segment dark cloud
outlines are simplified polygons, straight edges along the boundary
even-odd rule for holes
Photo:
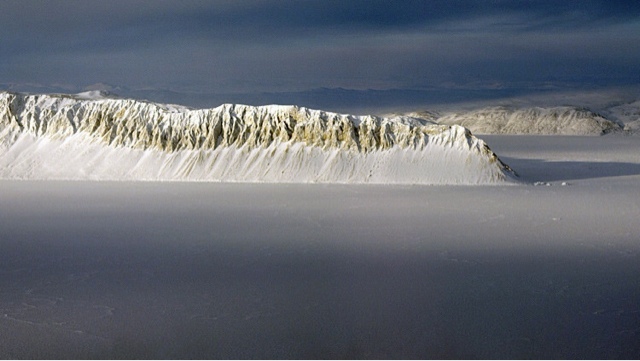
[[[157,1],[113,0],[105,2],[72,0],[62,1],[21,1],[0,1],[0,83],[65,84],[80,89],[94,83],[103,82],[134,88],[152,87],[175,91],[227,94],[308,92],[320,88],[380,89],[470,88],[520,87],[528,82],[533,87],[543,83],[601,85],[638,84],[640,71],[640,3],[629,1],[450,1],[248,1]]]

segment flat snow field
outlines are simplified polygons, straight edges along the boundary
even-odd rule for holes
[[[605,137],[481,136],[503,160],[520,173],[523,184],[492,186],[400,186],[34,181],[0,181],[0,358],[9,358],[605,358],[640,358],[640,137],[610,135]]]

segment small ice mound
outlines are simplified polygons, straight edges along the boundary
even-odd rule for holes
[[[82,99],[59,96],[0,93],[0,178],[128,180],[160,180],[237,182],[435,184],[488,184],[509,181],[516,174],[493,153],[486,143],[461,126],[440,125],[400,116],[391,118],[346,115],[294,106],[273,105],[258,107],[230,104],[211,109],[176,109],[167,105],[124,99]]]
[[[535,183],[534,181],[534,186],[551,186],[551,183],[549,182],[540,181],[536,181]]]

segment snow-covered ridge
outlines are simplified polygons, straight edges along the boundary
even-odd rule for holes
[[[410,117],[381,118],[372,116],[352,116],[293,106],[269,106],[257,107],[227,104],[216,108],[195,110],[127,99],[113,99],[96,94],[66,95],[31,95],[3,92],[0,96],[0,177],[11,178],[132,179],[297,182],[416,183],[436,184],[445,183],[487,183],[505,180],[511,172],[485,144],[461,126],[436,125],[424,120]]]
[[[458,112],[448,113],[441,116],[430,114],[425,118],[441,124],[451,125],[455,124],[463,126],[478,134],[540,134],[549,135],[553,134],[566,135],[600,135],[620,131],[624,128],[619,124],[606,118],[602,115],[587,109],[567,106],[545,108],[537,107],[518,109],[500,106],[498,107],[489,107],[466,112]]]

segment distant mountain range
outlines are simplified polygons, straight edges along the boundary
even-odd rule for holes
[[[635,129],[636,125],[631,124],[639,119],[640,107],[638,103],[640,96],[640,86],[632,86],[608,89],[597,88],[580,90],[545,86],[531,87],[494,87],[452,86],[415,89],[390,89],[384,90],[368,89],[320,88],[297,91],[277,92],[244,92],[230,93],[189,89],[166,89],[151,87],[140,87],[136,88],[99,83],[80,88],[69,85],[14,84],[0,84],[0,90],[34,93],[76,93],[88,91],[103,91],[121,97],[167,104],[178,104],[194,108],[213,108],[225,103],[242,104],[257,106],[275,104],[293,104],[310,108],[352,114],[384,114],[429,111],[441,114],[469,112],[491,107],[504,107],[508,109],[569,107],[588,110],[601,115],[607,119],[622,125],[630,124],[628,129]]]

